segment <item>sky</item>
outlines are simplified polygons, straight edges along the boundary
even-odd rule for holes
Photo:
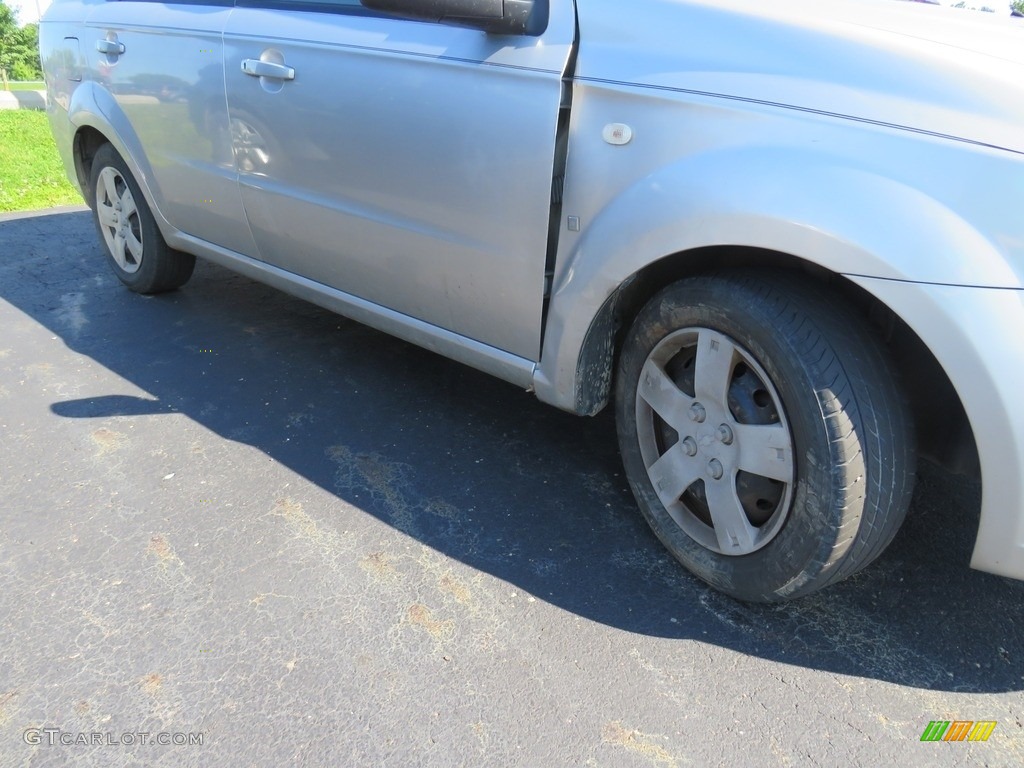
[[[39,12],[45,12],[52,0],[21,0],[5,0],[5,4],[10,8],[16,12],[18,23],[21,25],[37,22],[39,17]]]

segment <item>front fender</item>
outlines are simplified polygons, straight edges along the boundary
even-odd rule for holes
[[[1024,325],[1024,292],[916,284],[856,277],[852,281],[898,313],[936,357],[950,379],[969,419],[979,454],[982,483],[982,501],[979,525],[970,567],[1018,579],[1024,579],[1024,479],[1020,470],[1024,462],[1024,408],[1020,397],[1024,389],[1024,349],[1019,342],[1021,329]],[[931,417],[942,421],[948,414],[940,410]]]
[[[604,388],[609,377],[595,374],[608,360],[595,367],[593,360],[611,354],[610,340],[601,337],[608,324],[610,297],[642,269],[666,257],[714,246],[737,246],[780,252],[836,273],[902,281],[1019,289],[1023,283],[1013,260],[1024,262],[1024,237],[1008,238],[1004,229],[984,231],[938,198],[949,199],[944,189],[934,196],[891,175],[843,163],[834,153],[756,148],[712,151],[690,156],[643,176],[607,202],[577,234],[564,231],[558,257],[541,362],[536,373],[535,388],[540,399],[574,412],[593,412],[608,394],[580,396],[590,382],[581,380],[583,368]],[[573,215],[571,196],[567,195],[566,213]],[[986,222],[994,218],[988,208],[980,218]]]

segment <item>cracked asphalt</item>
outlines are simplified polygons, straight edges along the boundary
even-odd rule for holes
[[[205,263],[180,292],[147,299],[124,290],[105,265],[87,211],[66,209],[0,217],[0,552],[0,766],[156,766],[429,766],[1024,765],[1024,584],[967,570],[981,491],[976,484],[924,466],[909,519],[889,551],[867,571],[823,594],[789,605],[751,608],[714,593],[673,563],[644,525],[623,480],[610,416],[583,420],[551,409],[511,386]],[[989,742],[921,743],[930,720],[998,720]],[[141,734],[201,734],[202,744],[141,744]]]

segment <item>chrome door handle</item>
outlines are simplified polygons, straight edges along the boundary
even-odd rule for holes
[[[247,75],[255,77],[266,77],[284,80],[294,80],[295,76],[295,72],[294,68],[284,65],[255,59],[246,59],[241,62],[242,72]]]
[[[115,56],[123,54],[125,52],[125,48],[124,44],[114,40],[101,39],[96,41],[96,50],[101,53]]]

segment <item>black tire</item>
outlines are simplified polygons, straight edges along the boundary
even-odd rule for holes
[[[644,516],[661,541],[686,568],[717,589],[746,602],[773,602],[806,595],[853,574],[876,558],[891,541],[904,518],[912,492],[917,457],[907,406],[882,350],[858,314],[817,284],[770,273],[745,272],[696,277],[673,284],[656,295],[639,313],[624,344],[617,369],[616,410],[620,448],[627,476]]]
[[[195,257],[170,248],[165,241],[138,185],[125,162],[111,144],[104,144],[93,157],[90,178],[90,203],[96,228],[112,269],[120,281],[133,291],[144,294],[151,294],[177,289],[188,281],[194,269]]]

